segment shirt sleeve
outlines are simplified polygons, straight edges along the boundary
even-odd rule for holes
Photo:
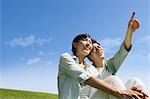
[[[116,73],[123,62],[128,54],[128,51],[125,47],[124,43],[122,43],[120,49],[119,50],[112,58],[107,61],[106,62],[106,69],[114,75]]]
[[[72,57],[72,56],[67,53],[65,53],[61,55],[60,60],[60,62],[59,69],[60,67],[63,71],[65,73],[69,76],[74,79],[76,79],[80,82],[78,83],[82,83],[91,77],[91,74],[87,72],[78,66],[78,65]]]
[[[125,44],[126,43],[123,43],[125,48],[128,52],[131,50],[132,46],[132,44],[128,49]]]

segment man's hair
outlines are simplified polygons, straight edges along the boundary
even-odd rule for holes
[[[89,34],[85,33],[83,33],[78,35],[73,39],[72,44],[72,51],[75,56],[76,54],[76,49],[73,44],[74,43],[76,43],[80,40],[84,38],[88,38],[86,37],[91,38]]]

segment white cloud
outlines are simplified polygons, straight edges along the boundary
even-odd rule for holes
[[[37,38],[36,40],[36,44],[37,44],[41,45],[45,43],[49,43],[52,39],[51,38],[47,39],[43,38]]]
[[[44,60],[40,57],[35,57],[31,58],[26,61],[26,65],[31,65],[29,66],[34,65],[43,65],[47,66],[52,64],[52,61],[44,59]]]
[[[140,44],[144,47],[142,48],[146,48],[147,51],[150,51],[150,35],[146,35],[148,36],[142,37],[141,38],[138,43],[142,43]]]
[[[15,38],[9,41],[5,42],[5,44],[8,44],[12,47],[16,47],[14,46],[19,45],[25,47],[31,45],[35,42],[35,37],[31,35],[27,37],[23,37]]]
[[[25,57],[21,57],[20,60],[25,60]]]
[[[43,64],[46,65],[52,65],[52,61],[44,61]]]
[[[55,53],[53,52],[48,52],[48,55],[53,55]]]
[[[110,51],[114,48],[120,46],[122,42],[120,38],[111,38],[107,37],[100,41],[100,43],[101,43],[103,48],[105,49],[105,52],[109,52]]]
[[[41,51],[37,54],[40,56],[44,55],[46,53],[42,51]]]
[[[150,53],[147,54],[149,55],[147,55],[150,60]]]
[[[150,41],[150,35],[146,36],[141,39],[142,42],[146,42],[149,43]]]
[[[146,36],[141,38],[140,42],[141,42],[145,44],[150,48],[150,42],[149,44],[150,40],[150,35],[148,35]]]
[[[49,52],[39,51],[38,55],[40,56],[49,55],[54,55],[54,52]]]
[[[37,57],[33,58],[32,58],[28,60],[26,64],[29,65],[36,64],[41,62],[41,58]]]
[[[5,42],[6,45],[10,45],[10,47],[20,46],[24,47],[36,45],[41,45],[45,43],[51,43],[49,42],[53,39],[51,38],[47,38],[49,39],[43,38],[38,38],[32,35],[24,37],[18,37],[11,40]]]

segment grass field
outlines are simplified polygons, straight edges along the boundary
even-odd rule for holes
[[[56,94],[47,93],[43,92],[34,92],[30,91],[16,90],[4,89],[0,88],[0,99],[58,99],[58,95]]]

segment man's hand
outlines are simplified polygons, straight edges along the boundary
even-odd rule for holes
[[[140,22],[136,19],[134,19],[135,13],[136,12],[133,12],[129,22],[128,25],[128,30],[132,31],[133,32],[137,29],[139,28],[140,24]]]

